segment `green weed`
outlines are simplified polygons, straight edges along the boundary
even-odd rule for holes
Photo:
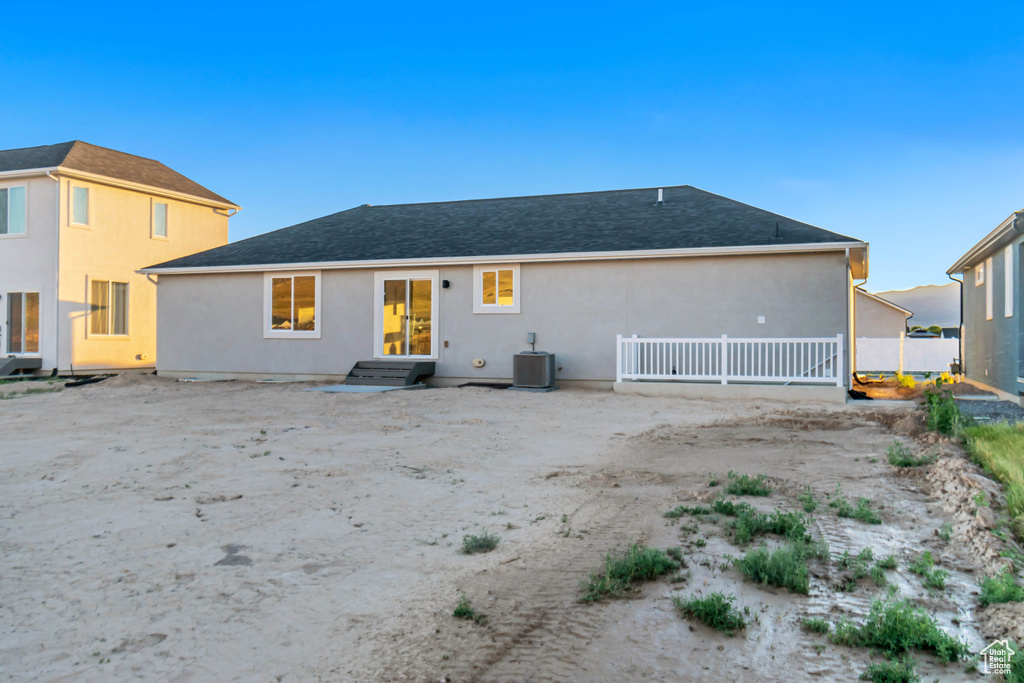
[[[921,609],[906,601],[884,601],[875,599],[864,623],[859,625],[844,619],[835,627],[831,639],[834,644],[855,647],[867,647],[879,649],[888,656],[895,657],[915,650],[932,652],[941,660],[948,663],[970,655],[970,649],[968,645],[950,636],[937,626],[935,619]]]
[[[766,475],[760,474],[755,476],[745,475],[738,475],[734,472],[730,470],[728,473],[729,482],[726,488],[726,493],[733,495],[770,496],[772,492],[772,488],[768,484]]]
[[[837,484],[836,493],[829,506],[835,509],[838,517],[845,518],[850,518],[871,524],[881,524],[882,520],[878,513],[870,508],[871,502],[868,498],[858,498],[856,507],[850,505],[846,498],[841,495],[841,485]]]
[[[798,497],[798,501],[802,503],[804,511],[808,513],[813,513],[816,509],[818,505],[817,501],[816,501],[809,485],[808,485],[804,493],[800,494]]]
[[[893,445],[889,447],[887,455],[889,463],[894,466],[903,468],[923,466],[936,462],[937,454],[924,455],[920,457],[915,457],[909,449],[900,441],[894,440]]]
[[[922,582],[924,586],[939,589],[941,590],[945,588],[945,582],[948,575],[948,571],[937,569],[933,569],[934,565],[934,561],[930,551],[925,551],[918,558],[908,565],[908,569],[912,572],[922,577]]]
[[[967,449],[972,459],[1003,486],[1006,494],[1006,509],[1011,520],[1010,525],[1018,538],[1024,539],[1024,458],[1020,457],[1024,450],[1024,422],[1013,425],[1005,424],[970,426],[965,432]]]
[[[479,624],[485,622],[487,618],[484,614],[478,613],[474,610],[465,594],[463,594],[460,599],[453,613],[453,617],[464,619],[471,620]]]
[[[943,434],[952,435],[960,435],[973,422],[970,417],[962,414],[952,396],[951,391],[942,389],[943,382],[941,378],[935,381],[934,388],[928,388],[924,389],[925,406],[927,413],[926,424],[928,431],[937,431]]]
[[[801,623],[802,628],[804,631],[822,634],[828,634],[831,629],[831,625],[826,620],[819,618],[804,618]]]
[[[805,556],[794,544],[770,552],[766,544],[747,553],[741,558],[732,558],[731,563],[746,577],[762,585],[769,585],[786,588],[795,593],[807,594],[809,589],[809,572]]]
[[[489,552],[497,546],[500,540],[499,536],[486,532],[481,535],[466,535],[463,540],[462,551],[465,554],[471,554]]]
[[[874,683],[918,683],[922,680],[915,670],[915,665],[912,659],[900,661],[892,660],[881,663],[872,663],[860,676],[860,680],[872,681]]]
[[[584,594],[580,599],[581,602],[592,602],[607,597],[618,597],[631,588],[634,583],[653,579],[677,569],[678,565],[663,551],[659,549],[645,547],[639,544],[631,544],[622,555],[617,556],[610,553],[606,555],[604,567],[592,573],[582,586]]]
[[[746,624],[741,613],[732,606],[736,596],[731,595],[727,596],[719,592],[715,592],[703,597],[692,597],[686,600],[679,597],[673,598],[674,604],[683,615],[695,618],[705,624],[730,636],[736,631],[745,629]]]
[[[983,607],[997,603],[1020,602],[1024,601],[1024,587],[1018,584],[1016,579],[1010,571],[1005,571],[994,577],[985,577],[980,581],[981,593],[979,599]]]
[[[876,565],[886,570],[895,570],[897,567],[897,563],[896,559],[894,555],[889,555],[884,558],[877,560]]]

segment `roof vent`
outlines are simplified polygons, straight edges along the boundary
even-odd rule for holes
[[[664,205],[663,194],[663,188],[659,188],[658,191],[658,198],[656,203],[655,206],[659,206]]]

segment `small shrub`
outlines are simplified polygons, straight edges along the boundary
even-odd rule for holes
[[[951,539],[953,530],[952,524],[947,522],[942,525],[935,533],[944,541],[948,543]]]
[[[749,552],[741,558],[732,558],[732,564],[746,577],[762,585],[769,585],[786,588],[795,593],[807,594],[809,589],[809,572],[804,554],[792,545],[770,552],[766,544]]]
[[[737,516],[744,513],[755,514],[758,512],[750,504],[742,502],[734,502],[719,498],[712,505],[712,510],[717,513],[728,516]]]
[[[944,383],[940,377],[934,383],[934,388],[926,388],[924,392],[925,404],[927,413],[926,424],[928,430],[950,435],[959,435],[973,420],[961,413],[950,391],[941,389]]]
[[[652,579],[675,570],[679,566],[661,549],[648,548],[638,544],[631,544],[621,556],[606,555],[604,568],[592,573],[582,586],[584,593],[580,602],[592,602],[607,597],[618,597],[631,588],[634,583]]]
[[[1020,602],[1024,601],[1024,588],[1019,585],[1011,572],[1006,571],[994,577],[985,577],[980,581],[981,594],[979,599],[983,607],[997,603]]]
[[[826,620],[819,618],[804,618],[801,623],[802,628],[804,631],[822,634],[828,634],[832,628]]]
[[[692,617],[713,628],[731,636],[735,631],[744,629],[746,624],[741,613],[732,606],[736,596],[731,595],[727,596],[719,592],[714,592],[705,597],[692,597],[686,600],[677,597],[673,598],[674,604],[684,616]]]
[[[933,463],[937,458],[937,454],[924,455],[920,457],[915,457],[909,449],[904,444],[895,439],[893,445],[889,447],[887,455],[889,463],[894,466],[903,468],[923,466]]]
[[[874,683],[918,683],[922,680],[915,670],[913,660],[896,661],[891,660],[883,663],[872,663],[860,676],[860,680],[872,681]]]
[[[881,524],[881,518],[875,511],[870,508],[871,503],[869,499],[865,498],[858,498],[856,507],[850,505],[846,498],[841,495],[841,486],[837,484],[836,495],[828,505],[836,510],[838,516],[842,518],[852,518],[870,524]]]
[[[710,487],[716,487],[720,484],[719,483],[717,476],[713,475],[708,485]]]
[[[464,619],[471,620],[479,624],[486,621],[486,615],[478,613],[474,610],[465,594],[463,594],[460,599],[453,613],[453,617]]]
[[[737,475],[734,471],[729,471],[728,476],[729,482],[726,488],[726,493],[733,495],[770,496],[772,492],[772,488],[768,484],[766,475],[760,474],[755,476],[745,475]]]
[[[798,496],[798,501],[802,503],[804,511],[808,513],[812,513],[817,509],[818,504],[814,497],[809,484],[804,492]]]
[[[682,563],[683,559],[682,552],[682,548],[678,547],[671,547],[666,549],[666,554],[678,563]]]
[[[968,645],[946,634],[924,610],[906,601],[884,601],[876,599],[872,604],[869,614],[863,624],[858,625],[845,619],[836,625],[830,638],[834,644],[855,647],[867,647],[879,649],[889,657],[895,657],[916,650],[932,652],[941,660],[948,663],[970,655],[970,649]]]
[[[462,551],[465,554],[471,554],[489,552],[497,546],[500,540],[499,536],[489,533],[485,533],[481,535],[466,535],[463,540]]]
[[[945,582],[948,575],[948,571],[933,568],[935,564],[930,551],[926,551],[907,567],[910,571],[922,577],[922,584],[926,587],[936,588],[942,591],[945,587]]]
[[[709,515],[713,512],[710,508],[701,506],[689,507],[680,505],[675,508],[674,509],[663,514],[663,517],[671,519],[678,519],[685,515],[701,516],[702,515]]]
[[[869,575],[869,564],[873,558],[873,553],[871,548],[865,547],[855,556],[851,557],[848,552],[844,552],[838,563],[839,567],[845,569],[851,569],[853,582]]]
[[[697,547],[705,547],[706,545],[706,539],[702,538],[699,538],[694,541],[694,545]]]
[[[881,587],[887,585],[888,581],[883,568],[876,563],[870,570],[870,575],[875,585]]]

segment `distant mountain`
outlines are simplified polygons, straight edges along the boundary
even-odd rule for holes
[[[878,292],[877,296],[914,312],[914,316],[907,321],[909,326],[919,325],[925,328],[935,324],[944,327],[957,327],[960,322],[960,292],[958,283],[951,283],[946,285],[927,285],[905,290]]]

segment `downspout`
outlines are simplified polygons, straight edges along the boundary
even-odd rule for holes
[[[850,260],[850,249],[846,246],[845,253],[847,283],[846,302],[847,313],[846,328],[846,345],[849,360],[847,370],[848,376],[844,382],[847,390],[851,390],[853,387],[852,379],[855,359],[854,358],[853,341],[852,336],[854,323],[853,318],[855,307],[855,294],[852,288],[852,272]]]
[[[857,303],[856,294],[863,284],[867,283],[867,277],[861,283],[853,285],[852,289],[853,301],[852,331],[851,336],[851,378],[852,376],[851,388],[853,383],[866,384],[858,378],[856,370],[856,315]]]
[[[960,374],[966,376],[966,371],[964,355],[963,351],[964,347],[963,307],[963,280],[958,280],[952,276],[952,274],[947,273],[947,277],[951,280],[958,283],[960,292],[959,299],[960,310],[958,331],[959,337],[958,352],[960,368]]]
[[[59,373],[60,321],[60,297],[59,293],[60,281],[60,269],[59,265],[60,245],[60,179],[52,175],[52,171],[47,171],[46,176],[57,183],[55,195],[55,230],[54,273],[54,353],[55,373]]]

